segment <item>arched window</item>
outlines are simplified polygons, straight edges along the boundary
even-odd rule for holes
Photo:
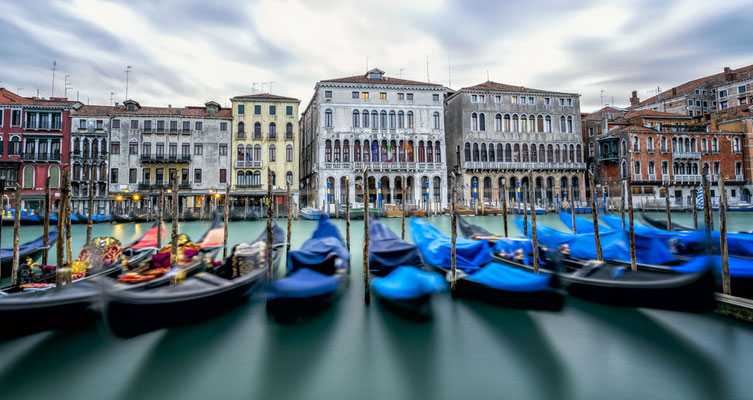
[[[512,120],[512,125],[511,130],[514,132],[519,132],[519,119],[518,115],[513,115]]]
[[[547,162],[546,157],[546,153],[545,148],[543,144],[539,144],[539,150],[538,148],[539,156],[538,155],[539,162]]]
[[[411,129],[415,127],[414,124],[414,115],[412,111],[409,111],[407,114],[407,128]]]
[[[389,153],[390,151],[390,162],[396,162],[398,161],[397,148],[396,143],[394,140],[390,142]]]
[[[733,151],[736,152],[740,152],[740,139],[738,138],[734,138],[733,141]]]
[[[552,132],[552,123],[551,116],[546,116],[545,119],[544,127],[544,131],[550,133]]]
[[[360,125],[360,113],[358,110],[354,110],[353,112],[352,123],[353,127],[359,127]]]
[[[388,148],[387,141],[383,139],[382,143],[380,155],[381,155],[380,161],[383,162],[389,161],[388,160]]]
[[[253,174],[253,184],[257,185],[261,185],[261,175],[260,171],[255,171]]]
[[[566,119],[565,116],[561,116],[560,121],[560,133],[566,133],[567,131]]]
[[[364,162],[370,162],[371,159],[370,154],[370,144],[368,140],[363,141],[363,150],[362,157]]]
[[[561,152],[560,149],[560,145],[558,144],[556,145],[555,146],[555,151],[554,153],[555,157],[554,162],[555,162],[559,163],[560,161]]]
[[[419,141],[418,148],[418,162],[425,162],[424,143],[423,141]]]
[[[435,145],[435,157],[434,162],[439,163],[443,162],[442,161],[441,153],[440,142],[436,142]]]
[[[472,161],[471,156],[471,147],[470,143],[466,142],[464,146],[464,161],[467,162]]]
[[[387,119],[387,115],[386,111],[382,110],[380,114],[380,127],[383,129],[387,129],[388,127]]]
[[[269,151],[268,160],[270,162],[275,162],[276,160],[276,148],[274,144],[270,144],[268,150]]]
[[[362,124],[364,128],[369,128],[369,113],[367,110],[363,110],[362,115],[363,115],[362,120]]]
[[[521,161],[520,152],[520,148],[519,144],[516,143],[513,148],[513,162],[519,162]]]
[[[325,162],[332,162],[332,144],[330,140],[326,140],[325,143]]]
[[[548,144],[550,145],[547,145],[547,156],[546,161],[549,162],[554,162],[554,148],[552,144]]]
[[[569,146],[569,155],[568,162],[575,162],[575,146],[571,144]]]
[[[431,141],[429,141],[428,143],[427,141],[426,152],[426,162],[433,162],[433,145]],[[394,146],[393,144],[393,148],[394,150]]]
[[[288,171],[286,174],[286,182],[290,184],[292,187],[293,183],[293,173],[292,171]]]
[[[403,128],[405,127],[404,120],[404,113],[403,111],[399,111],[398,114],[398,128]]]
[[[568,116],[567,119],[567,132],[569,133],[573,133],[573,120],[572,116]]]
[[[361,144],[359,140],[354,141],[354,162],[360,162],[362,161],[361,156]]]
[[[488,149],[488,156],[489,162],[496,162],[496,156],[495,147],[493,143],[490,143]]]
[[[622,161],[621,165],[621,169],[620,174],[621,172],[621,177],[626,177],[627,175],[627,165],[625,161]]]
[[[635,161],[634,166],[634,172],[637,176],[638,175],[641,173],[640,163],[639,161]]]
[[[331,109],[327,109],[326,111],[325,109],[325,127],[332,127],[332,122],[333,124],[332,117],[332,111]]]
[[[340,162],[341,160],[341,149],[340,142],[339,140],[335,140],[334,145],[334,162]]]
[[[523,132],[527,132],[528,130],[528,128],[527,119],[525,115],[522,115],[520,119],[520,131]]]
[[[237,160],[239,161],[243,161],[245,160],[244,151],[244,146],[241,144],[240,143],[237,147]]]
[[[505,146],[505,151],[504,162],[511,162],[512,160],[512,148],[511,144],[507,143]]]
[[[254,139],[261,139],[262,137],[262,127],[260,122],[256,122],[254,125]]]
[[[411,140],[409,141],[408,141],[406,150],[407,154],[407,161],[410,162],[414,162],[414,152],[413,141]]]
[[[261,145],[259,144],[257,144],[254,146],[253,159],[256,161],[261,161]]]
[[[471,130],[473,131],[477,131],[478,129],[478,114],[474,112],[474,113],[471,114]]]
[[[498,113],[495,116],[494,130],[497,132],[503,131],[502,130],[502,115]]]
[[[662,152],[666,152],[667,150],[667,144],[666,137],[661,137],[660,142],[660,151]]]
[[[485,131],[485,113],[479,113],[479,130],[481,131]]]
[[[390,111],[389,116],[389,128],[391,129],[395,129],[396,127],[396,115],[395,111]]]
[[[343,145],[343,162],[350,162],[350,144],[348,140],[344,140]]]
[[[237,129],[237,137],[240,139],[244,139],[245,137],[245,126],[244,122],[238,122]]]
[[[236,184],[240,186],[240,185],[244,185],[244,176],[245,176],[243,171],[238,171],[237,173],[236,180]]]
[[[478,162],[480,158],[479,148],[478,143],[474,143],[473,146],[473,160],[474,162]]]
[[[579,143],[576,148],[576,161],[579,163],[583,162],[582,149],[582,147]]]
[[[504,152],[502,144],[498,143],[496,146],[496,153],[497,151],[496,158],[497,162],[503,162],[504,160]]]
[[[23,172],[23,188],[27,189],[31,189],[34,188],[34,170],[33,166],[28,165],[24,167]]]
[[[701,146],[702,152],[708,152],[708,143],[706,138],[702,138],[701,142]]]
[[[522,162],[529,162],[529,156],[528,145],[523,143],[521,153],[522,151]]]
[[[530,157],[529,157],[531,162],[537,162],[537,147],[535,144],[531,144],[530,147]]]
[[[273,122],[272,121],[269,125],[269,140],[276,139],[276,124]]]
[[[293,124],[289,122],[286,125],[286,139],[293,139]]]
[[[485,143],[482,143],[481,146],[480,161],[485,162],[487,162],[488,161],[487,156],[487,147]]]
[[[293,146],[291,145],[287,145],[286,148],[286,162],[293,162],[294,155],[293,154]]]
[[[440,129],[440,114],[437,112],[436,111],[433,115],[433,128],[436,129]]]
[[[74,150],[73,148],[74,154],[80,154],[80,139],[78,138],[77,137],[74,141]]]
[[[372,129],[377,129],[379,128],[378,113],[377,111],[373,110],[371,112],[371,125]]]
[[[546,132],[545,129],[544,124],[544,120],[543,116],[539,115],[537,118],[537,127],[536,131],[539,132]]]
[[[506,132],[510,132],[511,130],[511,118],[509,114],[505,114],[504,117],[504,121],[503,130]]]

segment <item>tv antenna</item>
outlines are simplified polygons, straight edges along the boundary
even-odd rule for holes
[[[272,93],[272,84],[277,82],[271,81],[269,83],[269,93]]]
[[[399,68],[399,78],[402,79],[402,75],[403,71],[407,71],[406,70],[405,68],[401,68],[400,70]]]
[[[64,97],[67,98],[67,91],[68,89],[72,89],[71,82],[68,82],[68,78],[72,77],[69,75],[65,75],[64,78],[64,87],[65,85],[64,93]]]
[[[110,94],[110,104],[113,105],[114,105],[113,99],[113,95],[118,93],[111,91]]]
[[[52,85],[50,98],[54,96],[55,80],[55,73],[57,68],[56,63],[56,61],[53,61],[52,74]]]
[[[129,77],[129,73],[131,68],[133,68],[132,66],[128,65],[125,71],[124,71],[126,75],[126,88],[125,95],[127,101],[128,99],[128,95]]]
[[[253,82],[252,85],[252,94],[255,94],[256,86],[257,85],[259,84],[257,82]]]

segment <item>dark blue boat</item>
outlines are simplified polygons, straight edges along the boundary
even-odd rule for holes
[[[19,264],[25,264],[28,258],[32,258],[33,261],[38,261],[41,256],[44,249],[43,244],[44,240],[43,235],[33,240],[19,245]],[[8,248],[2,248],[0,251],[0,268],[3,277],[10,276],[13,262],[13,247]],[[48,243],[52,244],[56,241],[57,232],[56,228],[49,231],[49,238]]]
[[[350,265],[350,254],[344,244],[336,227],[326,218],[321,218],[311,238],[304,242],[300,249],[289,252],[287,262],[287,274],[284,278],[271,282],[268,286],[267,310],[277,319],[283,321],[288,321],[310,316],[324,309],[333,303],[346,288],[348,281],[346,275]]]
[[[421,270],[423,264],[420,253],[416,245],[408,243],[400,238],[388,228],[379,222],[373,221],[370,225],[369,262],[370,274],[375,277],[370,286],[381,303],[401,315],[412,318],[423,319],[428,318],[431,313],[430,301],[432,293],[443,290],[446,286],[442,277],[437,274]]]
[[[456,238],[456,255],[458,274],[456,285],[456,294],[460,296],[480,299],[498,305],[520,309],[560,310],[564,302],[564,296],[554,288],[558,285],[556,276],[552,274],[536,274],[493,262],[488,243],[484,241]],[[413,218],[410,223],[413,240],[418,247],[426,264],[443,273],[450,279],[451,259],[451,239],[432,226],[418,219]]]

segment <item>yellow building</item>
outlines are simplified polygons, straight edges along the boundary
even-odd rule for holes
[[[233,114],[232,169],[233,192],[237,204],[245,204],[254,205],[267,195],[268,173],[271,169],[275,203],[281,208],[286,205],[286,180],[290,182],[294,206],[298,203],[298,160],[299,154],[297,117],[300,100],[271,94],[255,94],[232,97]]]

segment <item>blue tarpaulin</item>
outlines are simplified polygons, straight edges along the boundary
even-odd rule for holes
[[[326,275],[307,268],[301,268],[291,273],[285,278],[272,282],[268,287],[269,292],[272,297],[303,298],[317,296],[333,292],[338,289],[343,275]]]
[[[551,290],[550,283],[551,276],[547,274],[536,274],[493,262],[487,265],[483,268],[469,275],[468,279],[478,282],[490,287],[497,289],[522,292],[531,292],[547,290]]]
[[[350,254],[344,245],[337,229],[325,216],[319,220],[317,228],[309,239],[303,244],[299,250],[290,251],[288,257],[287,268],[291,271],[300,268],[315,268],[324,263],[332,257],[338,257],[343,265],[338,265],[335,267],[345,267],[350,258]]]
[[[369,228],[370,235],[369,250],[369,268],[372,273],[382,276],[387,274],[391,271],[400,266],[421,266],[422,262],[420,254],[417,246],[406,242],[384,225],[375,221],[371,221]]]
[[[20,244],[19,249],[19,254],[24,254],[32,250],[42,247],[44,242],[44,238],[45,237],[41,236],[29,242]],[[13,259],[13,247],[9,247],[7,248],[2,248],[0,251],[0,259]],[[49,230],[49,238],[48,243],[54,243],[56,239],[57,235],[57,229]],[[19,262],[24,263],[26,260],[22,258]]]
[[[425,263],[436,266],[446,268],[451,268],[451,240],[432,226],[425,222],[415,218],[410,221],[411,234],[414,242],[417,246]],[[485,241],[480,241],[461,238],[457,238],[456,243],[457,268],[461,270],[475,270],[492,261],[489,251],[489,244]]]
[[[446,283],[441,275],[424,271],[412,266],[401,266],[392,271],[386,277],[374,279],[371,285],[373,290],[379,295],[386,298],[395,299],[412,299],[443,290],[447,287]]]

